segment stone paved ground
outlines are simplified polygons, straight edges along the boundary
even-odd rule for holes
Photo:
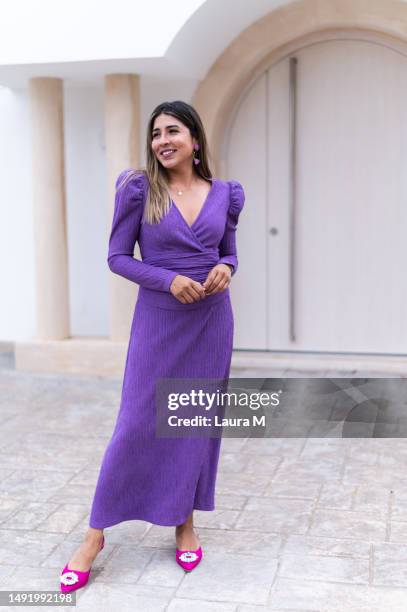
[[[156,526],[140,521],[128,521],[105,530],[106,546],[96,559],[90,583],[77,593],[77,610],[90,611],[246,612],[279,611],[403,612],[407,607],[407,443],[405,439],[315,438],[247,439],[223,439],[217,484],[216,510],[212,512],[195,511],[194,518],[204,551],[204,561],[188,575],[174,561],[174,528]],[[17,589],[59,590],[59,572],[85,533],[99,465],[117,414],[121,380],[15,372],[11,356],[2,355],[0,375],[0,590]],[[265,376],[247,369],[233,376]],[[267,376],[284,376],[290,373],[274,371]],[[329,376],[347,376],[330,372]]]

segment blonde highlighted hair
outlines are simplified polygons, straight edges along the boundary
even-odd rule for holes
[[[199,145],[199,149],[196,153],[196,157],[201,161],[198,165],[193,164],[193,171],[203,179],[210,180],[212,176],[208,160],[209,154],[206,135],[202,122],[196,110],[190,105],[182,101],[160,103],[153,111],[148,122],[146,140],[146,167],[129,172],[117,187],[118,190],[134,176],[144,172],[148,180],[149,188],[143,218],[143,222],[154,223],[159,223],[164,215],[168,212],[171,205],[171,198],[168,185],[167,171],[157,158],[152,149],[152,133],[155,119],[163,113],[173,116],[186,126]]]

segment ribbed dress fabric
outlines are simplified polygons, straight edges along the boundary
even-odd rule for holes
[[[238,265],[236,246],[236,229],[245,198],[244,191],[239,181],[211,180],[212,186],[199,214],[190,227],[173,201],[169,210],[157,225],[142,221],[149,185],[147,176],[143,172],[134,173],[123,186],[122,181],[132,169],[122,171],[116,181],[115,205],[109,243],[108,264],[111,271],[139,285],[132,321],[122,385],[120,406],[113,433],[104,454],[97,481],[90,514],[89,527],[104,528],[129,520],[144,520],[158,525],[173,526],[183,524],[193,510],[214,510],[215,485],[221,441],[220,437],[161,438],[156,436],[156,415],[155,398],[156,382],[161,378],[207,378],[228,379],[232,354],[234,322],[229,289],[189,304],[183,304],[172,295],[169,288],[174,277],[180,273],[202,283],[215,264],[231,263],[235,275]],[[137,241],[140,247],[141,260],[134,258],[134,247]]]

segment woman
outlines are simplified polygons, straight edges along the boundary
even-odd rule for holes
[[[187,571],[193,569],[202,559],[202,549],[193,525],[193,509],[213,511],[215,483],[221,437],[177,438],[157,437],[155,429],[155,383],[162,378],[178,378],[229,379],[233,339],[233,316],[229,292],[230,281],[237,268],[236,231],[239,214],[244,204],[244,190],[238,181],[223,181],[213,178],[207,160],[207,141],[201,120],[194,108],[181,101],[161,103],[152,113],[147,130],[147,168],[143,171],[128,169],[120,173],[116,183],[115,207],[109,245],[108,264],[112,271],[140,285],[132,322],[123,382],[120,408],[114,431],[104,455],[93,501],[88,532],[61,574],[61,591],[67,592],[84,586],[88,580],[92,563],[104,544],[103,529],[126,520],[143,520],[160,525],[175,525],[176,561]],[[142,260],[134,259],[133,253],[136,240],[140,246]]]

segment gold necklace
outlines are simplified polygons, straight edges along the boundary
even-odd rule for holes
[[[177,195],[181,196],[185,193],[185,189],[184,191],[180,190],[176,190]],[[191,186],[188,190],[187,188],[187,191],[191,189]]]

